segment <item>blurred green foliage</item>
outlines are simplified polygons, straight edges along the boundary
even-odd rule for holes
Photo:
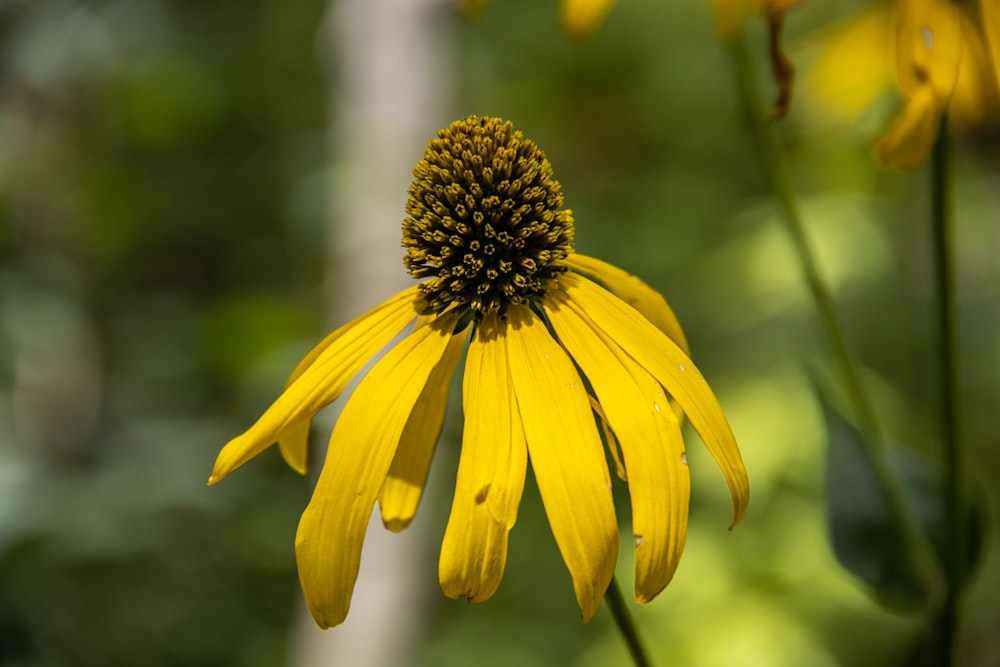
[[[327,102],[339,92],[324,67],[333,50],[320,34],[325,2],[264,0],[10,0],[0,3],[0,663],[12,665],[276,665],[286,663],[298,598],[292,542],[310,487],[270,453],[216,488],[203,487],[218,447],[255,420],[303,351],[322,334],[326,193],[314,183],[330,164]],[[707,3],[622,0],[592,39],[574,42],[560,33],[555,2],[496,0],[472,23],[444,4],[438,18],[455,41],[453,118],[475,113],[508,117],[547,152],[577,220],[577,248],[635,272],[663,292],[685,326],[695,358],[719,394],[742,445],[754,487],[750,513],[737,531],[727,533],[729,502],[723,482],[691,434],[692,527],[677,579],[657,601],[636,611],[641,629],[663,665],[901,665],[923,631],[918,620],[879,609],[834,559],[824,529],[824,424],[802,364],[824,366],[826,345],[745,133],[724,52],[713,35]],[[895,101],[886,97],[864,123],[849,128],[825,126],[798,103],[780,128],[807,222],[888,432],[917,451],[938,459],[937,387],[931,353],[926,175],[889,172],[876,166],[869,148]],[[483,606],[446,601],[436,590],[434,562],[447,516],[458,426],[448,428],[417,527],[427,532],[423,634],[408,654],[408,665],[469,665],[628,664],[625,650],[605,614],[582,626],[565,573],[530,481],[500,592]],[[1000,393],[1000,268],[995,127],[960,139],[956,195],[965,433],[974,471],[996,508],[1000,468],[994,424]],[[968,665],[996,665],[1000,559],[990,541],[968,599],[962,653]],[[789,18],[790,45],[805,73],[823,27],[863,3],[808,3]],[[629,587],[631,546],[625,541],[618,576]],[[627,493],[618,487],[619,516],[628,521]]]
[[[275,371],[289,367],[322,320],[316,291],[323,259],[308,249],[322,230],[320,192],[309,207],[291,205],[298,184],[324,165],[325,91],[315,38],[323,3],[122,1],[122,2],[29,1],[0,4],[0,203],[0,377],[0,662],[6,665],[273,665],[283,663],[296,588],[292,542],[296,517],[309,493],[301,479],[273,464],[215,494],[204,489],[215,448],[254,416],[259,396],[273,393]]]

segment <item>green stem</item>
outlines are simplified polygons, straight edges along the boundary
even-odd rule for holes
[[[952,664],[959,617],[960,594],[964,575],[966,537],[963,510],[963,470],[958,421],[960,398],[957,364],[957,349],[955,323],[955,273],[950,228],[951,188],[950,144],[946,117],[942,117],[939,133],[933,150],[931,176],[931,196],[935,291],[938,325],[939,364],[946,471],[945,497],[942,502],[946,512],[948,531],[946,560],[948,586],[939,624],[943,666]]]
[[[890,450],[840,326],[830,293],[822,277],[817,260],[808,239],[799,209],[773,128],[763,113],[755,75],[744,35],[740,34],[730,41],[730,52],[744,109],[764,174],[781,210],[782,217],[794,246],[811,295],[842,371],[845,385],[863,433],[872,465],[881,483],[896,523],[901,531],[911,558],[909,565],[918,579],[926,584],[929,591],[935,591],[937,579],[934,554],[926,535],[918,526],[907,505],[901,484],[890,462]]]
[[[616,578],[614,576],[605,594],[605,600],[628,647],[636,667],[651,667],[651,662],[640,638],[633,618]]]

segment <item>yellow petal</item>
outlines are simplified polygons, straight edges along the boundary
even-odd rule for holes
[[[1000,0],[980,0],[979,4],[980,10],[980,16],[992,63],[992,68],[996,83],[996,90],[1000,92]]]
[[[508,312],[507,346],[511,378],[527,441],[528,451],[547,516],[558,546],[571,575],[577,599],[585,622],[593,617],[610,582],[618,552],[618,535],[607,465],[585,389],[573,364],[539,319],[524,306],[512,306]]]
[[[300,474],[305,474],[307,470],[308,441],[311,429],[311,419],[307,418],[291,430],[283,437],[278,442],[281,455],[288,466]]]
[[[900,87],[905,97],[910,98],[928,82],[939,104],[946,104],[954,89],[962,56],[962,38],[958,10],[949,0],[908,0],[897,4],[897,30],[896,34],[897,56],[897,71]]]
[[[962,127],[973,127],[991,123],[995,124],[1000,118],[1000,100],[997,96],[1000,92],[988,51],[988,46],[978,28],[965,12],[959,12],[963,44],[962,58],[954,91],[948,106],[949,120]]]
[[[565,259],[564,263],[571,268],[594,278],[614,294],[637,310],[669,337],[688,354],[690,353],[687,341],[679,322],[671,309],[661,294],[650,287],[637,277],[611,264],[595,258],[574,253]]]
[[[453,315],[445,315],[432,325],[416,330],[377,361],[345,405],[332,433],[325,463],[311,499],[300,520],[296,536],[296,552],[300,582],[310,611],[321,629],[337,625],[346,617],[359,567],[362,544],[375,500],[385,480],[404,427],[431,373],[446,350],[456,319]]]
[[[562,0],[561,7],[561,18],[563,27],[571,36],[583,37],[593,33],[603,21],[614,4],[614,0]]]
[[[415,305],[419,290],[415,286],[400,293],[335,331],[309,352],[293,372],[286,389],[249,430],[227,443],[218,455],[209,484],[215,483],[280,439],[290,437],[288,448],[294,462],[308,435],[308,421],[314,414],[337,398],[357,372],[413,319],[417,316]]]
[[[882,164],[908,170],[916,169],[925,159],[932,147],[939,131],[941,109],[930,85],[925,85],[915,91],[885,136],[880,139],[875,148]]]
[[[647,548],[644,541],[639,541],[640,534],[636,536],[636,599],[640,602],[649,602],[656,594],[656,584],[662,582],[664,586],[670,581],[678,565],[686,543],[691,482],[680,419],[671,410],[660,410],[657,415],[663,423],[663,432],[666,436],[665,444],[668,461],[681,461],[681,466],[673,465],[668,469],[667,488],[671,490],[666,511],[667,536],[664,544],[652,543],[649,548],[656,547],[663,550],[643,555],[643,549]],[[647,582],[644,589],[640,589],[641,582]],[[663,389],[656,382],[658,390]]]
[[[601,406],[594,397],[588,396],[591,406],[597,417],[597,421],[609,452],[615,465],[616,471],[616,475],[624,482],[628,482],[627,472],[626,471],[618,442],[608,423]]]
[[[482,602],[493,596],[498,587],[504,572],[508,548],[509,528],[495,519],[484,504],[476,504],[474,496],[467,496],[470,490],[463,485],[460,499],[458,486],[442,546],[439,564],[439,576],[442,593],[453,599],[464,597],[470,602]],[[460,464],[459,473],[461,479],[462,470]]]
[[[635,573],[635,597],[638,602],[649,602],[669,583],[679,562],[685,543],[690,485],[679,422],[671,409],[660,385],[616,344],[566,304],[567,296],[554,291],[545,301],[547,315],[559,339],[589,381],[622,449],[632,507],[632,526],[636,550]]]
[[[445,352],[431,374],[405,426],[385,483],[379,495],[379,503],[383,524],[390,530],[397,532],[405,528],[414,516],[422,495],[432,457],[444,423],[451,380],[464,346],[465,336],[457,335],[452,337]]]
[[[888,6],[877,5],[833,28],[828,35],[820,39],[820,50],[814,65],[806,75],[806,87],[816,99],[817,112],[828,116],[838,122],[854,123],[895,80],[893,31]]]
[[[470,345],[466,363],[463,388],[465,423],[455,491],[450,518],[444,536],[439,563],[439,577],[443,593],[451,598],[465,597],[471,602],[479,602],[492,596],[500,583],[506,562],[508,534],[515,522],[524,483],[527,463],[527,446],[509,375],[505,332],[495,316],[487,316],[479,325]]]
[[[729,487],[734,507],[734,526],[739,523],[745,511],[749,495],[749,483],[740,452],[728,422],[715,396],[697,368],[678,346],[644,318],[639,312],[596,284],[581,276],[566,273],[558,278],[567,298],[566,305],[590,324],[592,328],[602,331],[660,383],[679,404],[719,466]]]

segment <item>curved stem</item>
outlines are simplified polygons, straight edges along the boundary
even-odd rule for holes
[[[948,530],[946,561],[948,585],[945,599],[939,622],[943,666],[952,664],[959,614],[960,593],[964,575],[966,538],[963,511],[963,471],[958,421],[960,399],[955,322],[955,273],[950,229],[950,185],[951,181],[950,144],[946,117],[943,117],[932,155],[931,194],[935,294],[938,320],[939,376],[942,388],[941,400],[946,472],[945,495],[943,502]]]
[[[627,645],[636,667],[651,667],[651,662],[640,638],[633,618],[616,578],[613,577],[604,598]]]
[[[729,44],[741,99],[762,168],[772,192],[781,209],[781,215],[794,246],[811,295],[842,371],[846,388],[863,432],[870,460],[888,500],[890,509],[907,545],[911,559],[907,564],[931,592],[937,590],[936,560],[926,534],[917,524],[906,503],[902,485],[892,467],[888,442],[882,430],[838,320],[831,295],[822,277],[817,260],[810,244],[773,129],[763,114],[756,82],[744,35],[738,34]]]

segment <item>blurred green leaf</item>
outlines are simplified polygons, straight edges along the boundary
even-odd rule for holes
[[[906,509],[931,546],[936,560],[930,579],[922,574],[904,527],[893,511],[885,480],[881,479],[863,435],[821,397],[829,436],[827,455],[826,490],[829,526],[834,553],[841,564],[868,585],[877,601],[890,608],[905,611],[921,611],[936,602],[946,576],[940,565],[947,557],[949,534],[945,509],[945,469],[901,446],[893,446],[889,453],[890,472],[895,475],[902,489]],[[964,550],[967,562],[963,572],[971,573],[982,552],[985,521],[985,496],[977,486],[966,498],[966,534],[969,540]]]

